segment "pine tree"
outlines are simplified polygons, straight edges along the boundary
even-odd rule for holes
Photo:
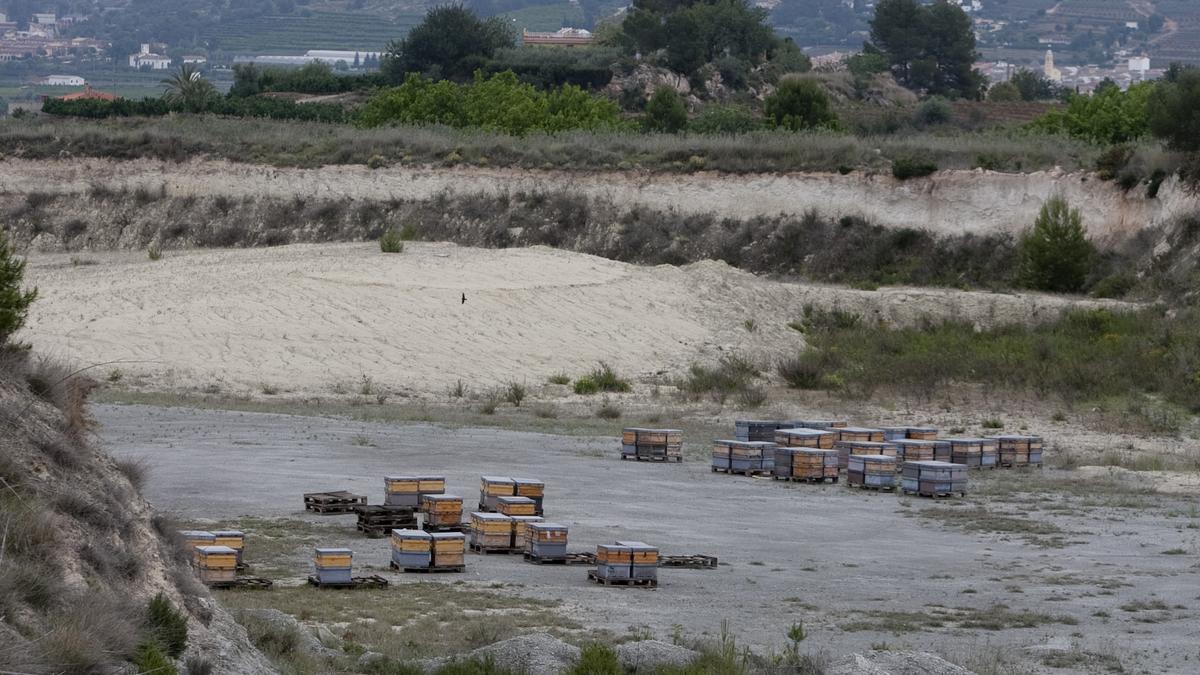
[[[1033,227],[1022,235],[1020,243],[1020,265],[1019,276],[1023,285],[1034,289],[1053,292],[1077,292],[1082,289],[1095,257],[1095,249],[1087,238],[1078,209],[1072,209],[1062,196],[1050,198],[1042,207]]]
[[[24,325],[28,314],[28,309],[37,296],[37,289],[21,289],[26,261],[16,257],[4,234],[0,231],[0,345],[2,345]]]

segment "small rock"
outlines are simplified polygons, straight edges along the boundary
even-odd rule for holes
[[[380,661],[386,660],[386,656],[380,653],[371,651],[367,651],[361,655],[357,661],[356,666],[359,670],[366,670],[370,668]]]
[[[318,625],[315,631],[317,638],[324,647],[332,649],[339,649],[341,646],[341,641],[329,628],[324,625]]]

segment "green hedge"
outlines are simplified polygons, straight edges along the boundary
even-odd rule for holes
[[[67,100],[52,98],[46,100],[42,108],[45,113],[54,115],[98,119],[114,117],[148,117],[163,116],[173,112],[184,113],[202,113],[239,117],[246,117],[333,123],[347,122],[348,118],[346,111],[337,105],[313,103],[299,104],[289,100],[261,97],[215,97],[199,105],[171,104],[160,98],[148,98],[137,100],[120,98],[114,101],[108,101],[95,99]]]

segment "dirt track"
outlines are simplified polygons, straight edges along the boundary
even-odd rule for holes
[[[666,553],[711,552],[725,563],[716,571],[663,571],[664,586],[656,591],[624,591],[588,585],[580,568],[535,567],[508,557],[469,557],[466,580],[524,585],[514,593],[560,599],[582,623],[621,632],[642,625],[657,637],[668,639],[676,623],[690,636],[716,632],[726,618],[743,644],[781,646],[789,624],[803,619],[810,636],[804,647],[839,654],[883,642],[957,654],[991,645],[1032,666],[1041,654],[1069,649],[1118,658],[1128,671],[1193,673],[1197,652],[1200,568],[1194,503],[1164,495],[1143,495],[1133,484],[1105,483],[1069,496],[1053,488],[1080,476],[1047,470],[1042,474],[971,474],[977,489],[995,496],[939,502],[848,489],[842,485],[812,486],[712,474],[704,464],[652,465],[616,461],[612,438],[573,438],[491,430],[362,424],[343,420],[128,406],[96,406],[105,448],[118,457],[144,458],[152,468],[146,492],[156,507],[190,518],[228,522],[241,515],[295,518],[338,526],[327,543],[352,545],[362,563],[381,565],[387,558],[387,541],[356,538],[349,516],[309,517],[299,509],[302,491],[350,488],[380,500],[382,475],[397,472],[445,472],[449,491],[473,500],[481,474],[523,474],[547,481],[547,517],[570,526],[572,549],[628,537],[659,544]],[[1001,603],[1011,612],[1031,611],[1069,619],[996,631],[959,625],[968,608],[1002,618]],[[975,506],[1028,525],[1003,534],[946,527],[936,515],[968,513]],[[887,612],[911,612],[918,625],[902,630],[846,630],[851,621],[880,622]],[[1005,492],[1013,481],[1031,481],[1035,494]],[[1061,535],[1025,537],[1046,524],[1062,529]],[[308,571],[305,551],[293,559],[297,579]],[[1093,672],[1096,663],[1082,662],[1074,672]],[[1149,603],[1150,609],[1130,609],[1132,602]]]

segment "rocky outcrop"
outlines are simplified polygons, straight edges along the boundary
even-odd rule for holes
[[[823,672],[827,675],[975,675],[972,671],[949,662],[934,654],[915,651],[873,651],[863,654],[855,653],[839,659]]]

